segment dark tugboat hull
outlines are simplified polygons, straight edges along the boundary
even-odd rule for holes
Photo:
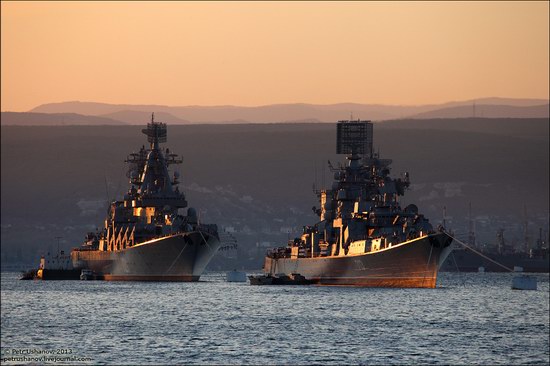
[[[39,269],[36,278],[44,280],[74,280],[79,279],[80,274],[81,270],[69,269]]]
[[[198,281],[207,264],[219,248],[220,242],[216,236],[196,231],[151,240],[120,251],[73,251],[72,256],[73,264],[76,268],[89,269],[102,276],[105,280],[118,281],[178,281],[183,282]]]
[[[282,273],[288,274],[298,273],[320,285],[334,285],[372,287],[429,288],[435,288],[439,266],[441,265],[451,250],[450,244],[452,240],[449,236],[443,233],[437,233],[412,240],[384,249],[369,253],[340,256],[305,258],[274,258],[266,257],[264,265],[264,273],[274,275]]]

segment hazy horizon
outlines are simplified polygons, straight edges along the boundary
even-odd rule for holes
[[[243,2],[169,2],[165,3],[71,2],[1,2],[1,111],[28,111],[43,104],[71,101],[86,101],[114,104],[142,104],[172,106],[234,106],[253,107],[277,104],[315,104],[326,105],[344,103],[411,106],[435,104],[492,97],[538,99],[549,100],[549,35],[549,2],[420,3],[372,2]]]
[[[533,101],[533,106],[549,103],[550,99],[538,98],[515,98],[503,96],[487,96],[477,98],[461,100],[450,100],[437,103],[410,104],[388,103],[364,103],[343,101],[331,103],[312,103],[300,102],[272,103],[253,105],[222,104],[206,105],[191,104],[187,105],[173,105],[158,103],[130,103],[104,102],[92,100],[73,100],[51,101],[38,104],[24,111],[1,110],[4,112],[29,112],[41,106],[47,105],[73,103],[109,104],[111,105],[138,106],[146,105],[164,107],[199,107],[208,108],[227,107],[254,108],[283,105],[301,105],[324,106],[332,106],[350,104],[381,106],[415,107],[424,106],[442,106],[447,104],[458,103],[473,102],[483,104],[487,100],[518,100]],[[507,105],[505,102],[501,105]]]
[[[177,106],[114,104],[75,101],[40,105],[27,112],[16,112],[2,111],[1,125],[17,125],[112,124],[139,124],[149,120],[153,111],[157,120],[171,124],[218,123],[226,124],[245,123],[299,123],[332,122],[347,118],[359,118],[371,120],[375,122],[409,118],[464,118],[473,117],[496,118],[550,118],[549,101],[540,99],[513,99],[489,98],[472,101],[452,102],[437,105],[409,106],[376,105],[347,103],[327,105],[311,104],[279,104],[253,107],[231,106]]]

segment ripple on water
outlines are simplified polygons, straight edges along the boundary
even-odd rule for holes
[[[206,275],[200,283],[148,283],[84,281],[17,281],[18,273],[2,273],[1,332],[2,349],[14,348],[71,349],[79,356],[92,358],[94,364],[260,364],[549,364],[549,286],[548,275],[537,275],[539,291],[513,291],[510,287],[512,274],[441,274],[438,289],[381,289],[302,286],[272,287],[223,282],[221,274]]]

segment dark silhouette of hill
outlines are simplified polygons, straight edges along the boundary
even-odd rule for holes
[[[110,118],[94,116],[82,115],[74,113],[41,113],[19,112],[1,112],[1,125],[37,126],[56,125],[123,125],[127,123]]]
[[[172,115],[172,114],[164,112],[146,111],[125,110],[101,115],[103,117],[112,119],[122,121],[128,124],[143,124],[143,121],[150,120],[151,118],[151,113],[155,112],[155,118],[169,124],[189,124],[190,122]]]
[[[471,117],[494,118],[548,118],[550,115],[549,104],[546,104],[534,106],[519,106],[501,105],[475,104],[477,105],[465,106],[458,106],[435,110],[418,114],[410,117],[411,118],[429,119],[430,118],[467,118]]]
[[[462,105],[471,105],[475,103],[482,105],[498,105],[521,106],[532,106],[539,105],[548,104],[549,100],[547,99],[523,98],[512,98],[492,97],[487,98],[480,98],[472,100],[468,100],[463,102],[450,102],[446,104],[448,107]]]
[[[180,118],[196,123],[208,123],[240,120],[255,123],[274,123],[291,121],[316,119],[322,121],[332,121],[348,117],[352,113],[357,116],[368,116],[372,119],[387,119],[410,114],[419,107],[395,107],[400,113],[391,112],[389,107],[378,105],[369,105],[346,103],[327,105],[297,104],[281,104],[251,107],[225,106],[173,106],[151,105],[113,105],[100,103],[82,102],[65,102],[41,105],[30,111],[35,112],[53,113],[63,111],[91,115],[105,115],[125,110],[141,111],[150,113],[151,111],[168,113]]]
[[[329,122],[349,118],[351,113],[356,118],[376,120],[384,120],[402,118],[441,109],[461,106],[470,107],[476,102],[480,109],[482,105],[521,106],[533,106],[545,104],[549,100],[527,99],[489,98],[475,100],[454,102],[435,105],[410,106],[346,103],[326,105],[306,104],[301,103],[291,104],[279,104],[251,107],[227,106],[175,106],[153,105],[120,105],[90,102],[66,102],[45,104],[35,108],[30,112],[53,113],[73,113],[102,116],[124,111],[166,113],[191,123],[223,123],[227,121],[242,121],[254,123],[275,123],[297,121],[314,121]],[[533,117],[530,115],[513,115],[509,117]],[[446,117],[465,117],[461,115],[450,115]]]
[[[493,243],[497,229],[504,226],[509,244],[522,239],[523,205],[527,206],[530,234],[534,237],[540,227],[547,227],[549,170],[548,139],[548,119],[516,120],[465,119],[452,121],[436,120],[391,121],[375,125],[375,145],[382,158],[393,158],[392,176],[408,170],[413,184],[401,202],[403,206],[413,202],[436,224],[441,221],[443,206],[447,206],[448,222],[457,233],[464,233],[467,226],[468,203],[472,202],[478,240]],[[183,189],[191,206],[199,209],[202,220],[235,229],[243,265],[259,268],[264,250],[257,243],[284,244],[289,237],[283,229],[292,228],[291,238],[299,234],[300,227],[316,222],[310,207],[318,204],[311,185],[316,181],[318,187],[330,187],[331,177],[326,165],[328,159],[334,164],[345,161],[344,157],[335,154],[335,124],[316,124],[176,125],[169,125],[167,148],[183,156],[183,164],[179,168]],[[80,243],[85,232],[101,226],[107,209],[107,198],[121,197],[128,188],[124,158],[146,142],[140,126],[49,126],[35,127],[1,126],[1,185],[2,261],[31,257],[36,262],[40,253],[55,246],[55,236],[63,236],[62,246],[67,249]],[[511,126],[524,126],[521,137]],[[470,125],[467,131],[459,121]]]
[[[392,129],[405,130],[409,129],[420,130],[433,130],[456,131],[480,133],[486,133],[500,135],[504,135],[519,138],[525,138],[541,140],[547,140],[549,135],[549,118],[503,118],[499,119],[483,118],[454,118],[450,119],[409,119],[386,121],[375,124],[377,129]]]

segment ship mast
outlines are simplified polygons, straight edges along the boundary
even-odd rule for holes
[[[159,150],[159,143],[163,143],[167,141],[167,128],[165,123],[157,122],[154,121],[154,113],[152,113],[151,119],[151,123],[148,123],[147,128],[141,131],[148,136],[148,141],[150,144],[152,150]]]
[[[501,228],[497,231],[496,238],[497,236],[497,250],[499,254],[504,254],[505,250],[504,230],[505,229]]]
[[[524,251],[527,255],[529,252],[529,244],[528,231],[528,227],[527,212],[526,205],[524,205],[524,231]]]
[[[475,237],[474,224],[472,218],[471,206],[471,202],[469,202],[469,208],[468,219],[469,225],[468,240],[468,244],[474,247],[476,246],[476,241]]]

